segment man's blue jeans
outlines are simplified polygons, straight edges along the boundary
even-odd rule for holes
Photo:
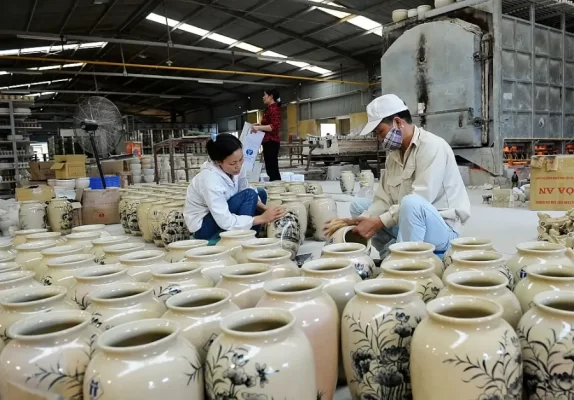
[[[258,187],[257,192],[251,189],[245,189],[232,196],[228,201],[229,210],[232,214],[239,215],[243,215],[256,216],[257,206],[259,198],[265,205],[267,200],[267,194],[264,189]],[[211,214],[207,214],[204,218],[202,223],[202,227],[197,231],[193,235],[195,239],[203,239],[211,242],[219,239],[219,233],[224,231],[217,224]]]
[[[412,194],[404,197],[401,201],[399,211],[399,224],[390,229],[384,228],[379,231],[373,236],[372,241],[373,246],[379,251],[381,259],[387,256],[389,252],[388,247],[395,242],[405,242],[409,241],[420,242],[425,242],[433,244],[436,248],[435,253],[441,257],[449,247],[451,240],[460,237],[444,220],[435,207],[422,197],[417,195]],[[350,208],[351,216],[356,218],[368,209],[372,202],[371,200],[360,198],[352,202]]]

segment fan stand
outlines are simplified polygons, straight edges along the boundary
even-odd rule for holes
[[[107,189],[106,184],[99,156],[96,145],[95,138],[95,132],[94,130],[90,130],[84,129],[87,134],[88,132],[89,139],[93,149],[95,158],[102,184],[103,188],[103,189]]]

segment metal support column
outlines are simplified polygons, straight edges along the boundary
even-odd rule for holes
[[[14,179],[18,185],[20,181],[19,166],[17,152],[17,145],[15,125],[14,110],[14,105],[12,99],[9,102],[10,126],[12,140],[13,160],[15,173],[14,174]]]

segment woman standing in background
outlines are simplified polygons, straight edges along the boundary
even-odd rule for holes
[[[274,88],[264,91],[263,102],[267,107],[264,113],[260,124],[255,124],[251,127],[253,132],[261,131],[265,133],[262,144],[266,172],[269,177],[270,181],[277,181],[282,179],[279,170],[278,160],[280,145],[280,137],[279,133],[281,126],[281,115],[280,111],[281,101],[279,93],[277,89]]]

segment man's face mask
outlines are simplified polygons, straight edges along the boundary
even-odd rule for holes
[[[402,143],[402,132],[394,120],[393,123],[393,128],[387,133],[383,139],[382,143],[382,147],[384,151],[389,151],[400,150]]]

